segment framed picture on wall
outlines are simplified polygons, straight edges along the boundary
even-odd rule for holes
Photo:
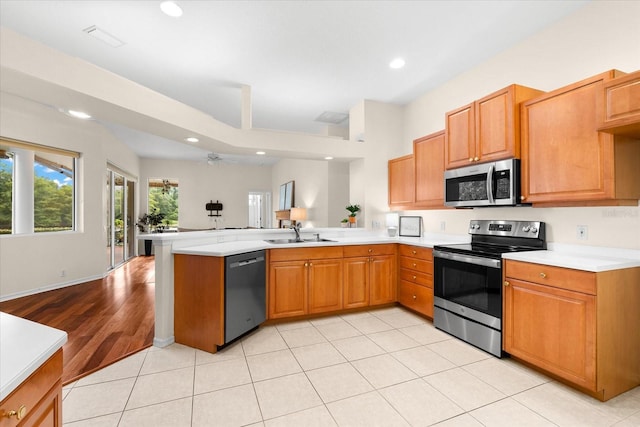
[[[284,184],[280,186],[279,197],[279,210],[285,210],[286,194],[286,184]]]
[[[399,236],[412,237],[421,237],[421,231],[422,217],[418,216],[399,216]]]

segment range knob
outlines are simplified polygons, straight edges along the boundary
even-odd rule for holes
[[[530,226],[526,225],[525,226],[524,225],[522,229],[524,232],[528,232],[530,230]]]
[[[480,225],[478,224],[472,224],[471,227],[471,229],[475,229],[476,230],[480,229]]]
[[[535,233],[539,230],[535,227],[531,227],[530,231],[533,233]]]

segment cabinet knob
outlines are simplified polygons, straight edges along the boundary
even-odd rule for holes
[[[17,420],[20,420],[25,416],[26,412],[26,408],[23,404],[18,408],[17,412],[16,410],[11,410],[9,411],[4,415],[8,418],[16,417]]]
[[[510,282],[508,281],[504,281],[504,286],[506,287],[510,285]]]
[[[314,264],[310,263],[309,262],[309,266],[312,266]]]
[[[545,278],[548,276],[543,272],[541,272],[540,275],[541,278]]]
[[[412,276],[413,280],[416,280],[417,277],[414,275]]]
[[[525,200],[525,196],[520,196],[521,201],[522,200]]]
[[[413,300],[416,300],[417,298],[417,296],[415,295],[413,295]]]
[[[416,250],[412,250],[412,254],[414,255],[418,253],[417,252]]]
[[[307,267],[309,266],[309,263],[305,262],[304,266]]]
[[[371,253],[374,251],[372,249],[368,249],[368,252]]]
[[[413,266],[414,268],[418,266],[417,265],[416,263],[413,263]]]
[[[469,160],[469,162],[473,162],[473,157],[470,157]]]
[[[479,162],[479,157],[474,157],[474,159],[473,160],[477,162],[478,160]]]

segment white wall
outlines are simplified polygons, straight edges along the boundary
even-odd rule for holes
[[[255,166],[232,164],[221,162],[211,165],[207,164],[205,160],[201,162],[151,159],[141,159],[140,164],[141,187],[140,196],[140,214],[147,212],[148,201],[147,196],[148,179],[153,178],[177,179],[179,183],[179,224],[180,228],[203,229],[234,227],[248,227],[248,195],[250,191],[271,192],[271,166]],[[205,207],[206,203],[212,201],[218,201],[224,205],[219,217],[209,217]]]
[[[307,220],[301,222],[303,227],[338,227],[341,219],[345,217],[347,212],[344,208],[348,203],[348,197],[347,190],[349,186],[348,173],[348,163],[341,164],[337,162],[310,160],[288,159],[281,159],[273,168],[272,186],[273,198],[273,210],[277,210],[279,203],[279,186],[289,181],[295,181],[295,207],[307,208]],[[278,226],[274,216],[274,227]]]
[[[104,181],[107,161],[122,165],[134,174],[138,173],[138,158],[123,144],[114,138],[98,123],[90,121],[80,121],[64,115],[54,110],[2,92],[0,98],[0,135],[7,137],[59,148],[70,149],[81,153],[76,181],[78,194],[77,201],[79,212],[78,230],[74,232],[48,233],[0,236],[0,299],[32,293],[41,290],[82,282],[89,279],[102,277],[107,269],[106,218],[103,201],[106,197]],[[61,277],[61,270],[65,270],[65,277]]]
[[[468,103],[512,83],[516,83],[548,91],[614,68],[627,72],[640,69],[640,2],[622,1],[595,1],[536,35],[426,94],[407,106],[404,111],[404,135],[402,143],[390,158],[411,153],[413,139],[444,129],[444,113]],[[526,208],[422,211],[409,213],[423,215],[426,232],[440,232],[440,225],[444,220],[447,233],[466,233],[469,220],[477,218],[494,219],[498,218],[542,220],[547,222],[549,230],[547,240],[551,242],[640,249],[640,209],[636,207],[608,207],[604,208],[564,208],[542,209]],[[589,226],[588,241],[577,241],[576,225]],[[380,162],[378,168],[387,167]]]

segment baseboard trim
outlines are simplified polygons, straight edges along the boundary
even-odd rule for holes
[[[103,275],[98,275],[77,279],[71,281],[60,283],[53,284],[51,285],[14,293],[2,296],[0,296],[0,302],[2,302],[33,295],[49,291],[59,289],[84,283],[96,280],[103,279],[110,272],[108,272]]]
[[[175,338],[176,337],[172,336],[167,338],[162,339],[155,337],[154,336],[153,342],[153,346],[162,348],[167,347],[172,344],[175,343]]]

